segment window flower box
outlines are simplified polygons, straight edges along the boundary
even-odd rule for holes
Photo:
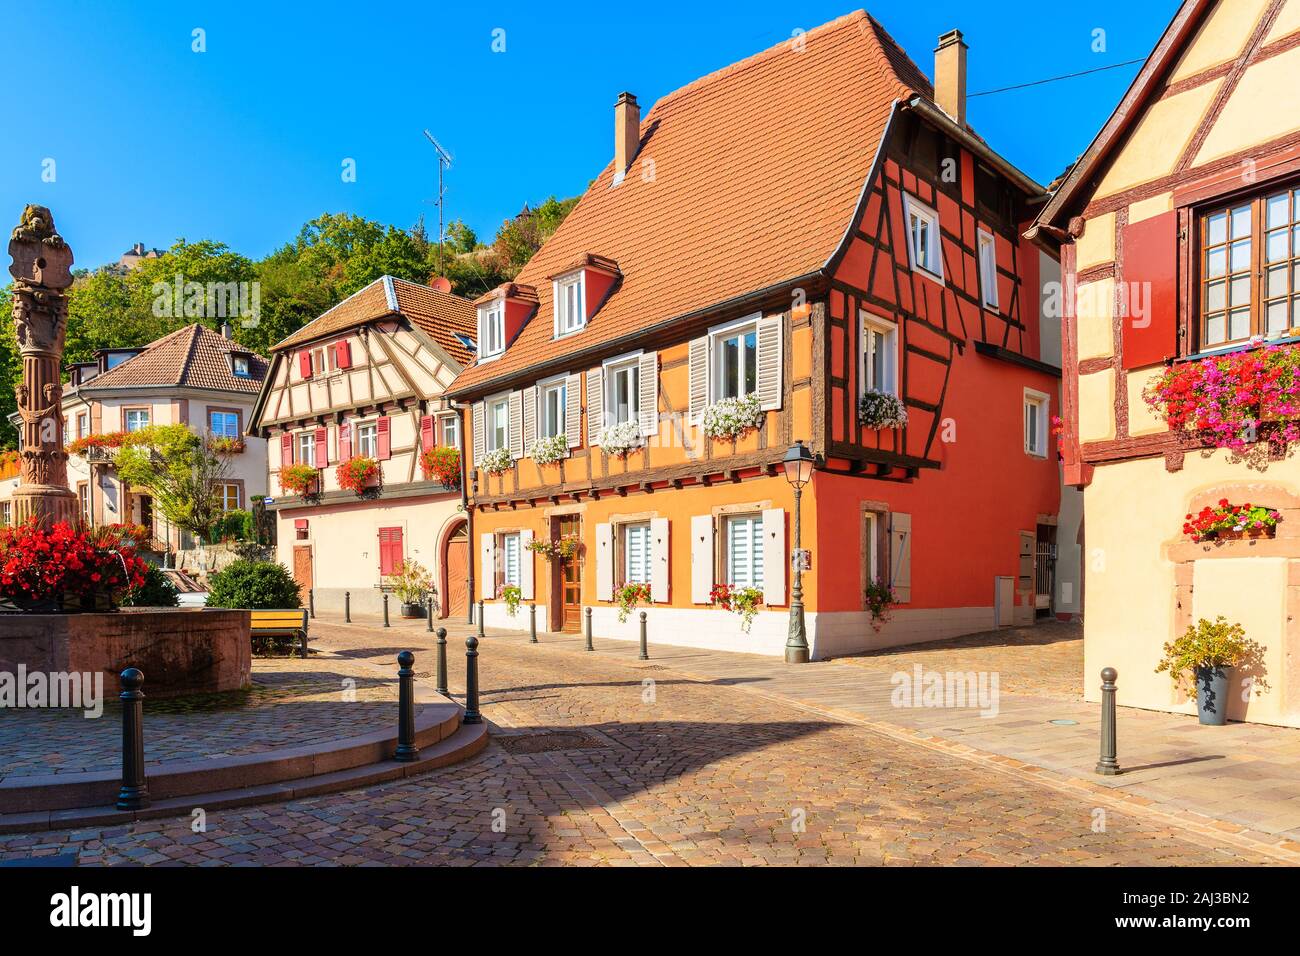
[[[563,560],[571,559],[577,556],[581,550],[581,543],[577,534],[571,533],[563,535],[557,539],[534,538],[527,544],[527,549],[533,553],[556,559]]]
[[[1205,506],[1198,514],[1186,514],[1183,532],[1196,542],[1273,537],[1281,513],[1267,507],[1247,503],[1239,505],[1232,504],[1224,497],[1215,507]]]
[[[513,464],[513,458],[508,448],[502,447],[486,453],[479,463],[479,467],[489,474],[500,474],[511,468]]]
[[[213,453],[226,455],[243,453],[246,449],[244,439],[226,436],[214,436],[209,440],[208,447]]]
[[[460,451],[454,447],[438,446],[427,450],[422,453],[420,461],[422,470],[426,480],[433,479],[438,481],[448,490],[459,488],[461,480],[460,467]]]
[[[606,427],[600,433],[598,441],[607,454],[621,457],[625,456],[633,449],[640,446],[642,440],[638,423],[633,421],[629,421]]]
[[[302,464],[293,464],[281,468],[279,472],[279,482],[283,490],[288,493],[295,494],[303,498],[309,498],[319,493],[319,475],[316,469],[308,465]]]
[[[704,432],[710,439],[735,441],[746,432],[757,427],[761,424],[763,413],[757,396],[751,395],[741,398],[731,398],[721,399],[711,404],[705,410],[702,423]]]
[[[863,427],[874,429],[901,428],[907,424],[908,414],[902,399],[895,394],[868,388],[860,398],[858,405],[858,420]]]
[[[362,456],[354,456],[338,464],[336,468],[336,480],[341,488],[352,491],[361,497],[376,492],[382,481],[381,465],[375,459]]]
[[[545,465],[555,463],[568,456],[569,449],[567,436],[562,432],[554,436],[546,437],[540,437],[534,440],[527,453],[538,465]]]

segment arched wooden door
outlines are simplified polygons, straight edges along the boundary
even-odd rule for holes
[[[469,608],[469,555],[467,525],[462,521],[446,538],[442,566],[444,570],[442,612],[442,617],[467,616]]]

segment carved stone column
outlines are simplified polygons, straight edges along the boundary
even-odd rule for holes
[[[71,285],[72,251],[56,231],[49,209],[28,204],[9,244],[13,282],[13,316],[18,346],[23,362],[22,382],[15,389],[21,421],[20,440],[21,469],[19,484],[12,497],[14,522],[21,523],[33,517],[46,528],[59,521],[77,522],[77,498],[68,487],[61,401],[61,369],[67,322],[67,299],[64,291]]]

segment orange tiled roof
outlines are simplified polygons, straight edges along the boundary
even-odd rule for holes
[[[362,288],[274,346],[273,351],[277,352],[396,314],[404,315],[436,342],[462,366],[468,364],[473,354],[456,338],[455,333],[465,334],[472,340],[476,335],[476,316],[472,303],[462,297],[398,278],[384,276]]]
[[[849,226],[895,101],[932,95],[931,84],[875,20],[861,10],[806,33],[801,52],[789,41],[698,80],[662,98],[642,121],[640,150],[622,184],[612,187],[613,163],[607,165],[563,223],[515,279],[538,290],[540,309],[501,357],[463,371],[450,390],[463,392],[577,350],[601,345],[645,327],[821,270],[835,251]],[[617,262],[623,282],[584,330],[555,342],[552,333],[553,288],[549,280],[590,251]],[[653,161],[653,181],[643,178],[643,161]]]
[[[255,393],[259,392],[268,367],[267,360],[200,323],[179,329],[149,344],[144,350],[81,386],[81,390],[87,392],[105,388],[124,388],[167,385]],[[246,377],[234,375],[227,355],[230,351],[250,354],[250,375]]]

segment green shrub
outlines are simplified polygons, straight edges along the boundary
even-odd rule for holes
[[[273,609],[298,608],[302,606],[300,588],[287,568],[278,563],[238,560],[211,576],[207,602],[208,607],[247,609]]]
[[[179,597],[177,589],[168,577],[157,566],[148,565],[143,584],[126,592],[120,602],[123,607],[158,607],[173,608],[179,606]]]
[[[251,541],[256,539],[256,529],[254,517],[251,512],[243,509],[231,509],[223,514],[213,527],[213,541],[220,541],[231,540],[236,541]]]

